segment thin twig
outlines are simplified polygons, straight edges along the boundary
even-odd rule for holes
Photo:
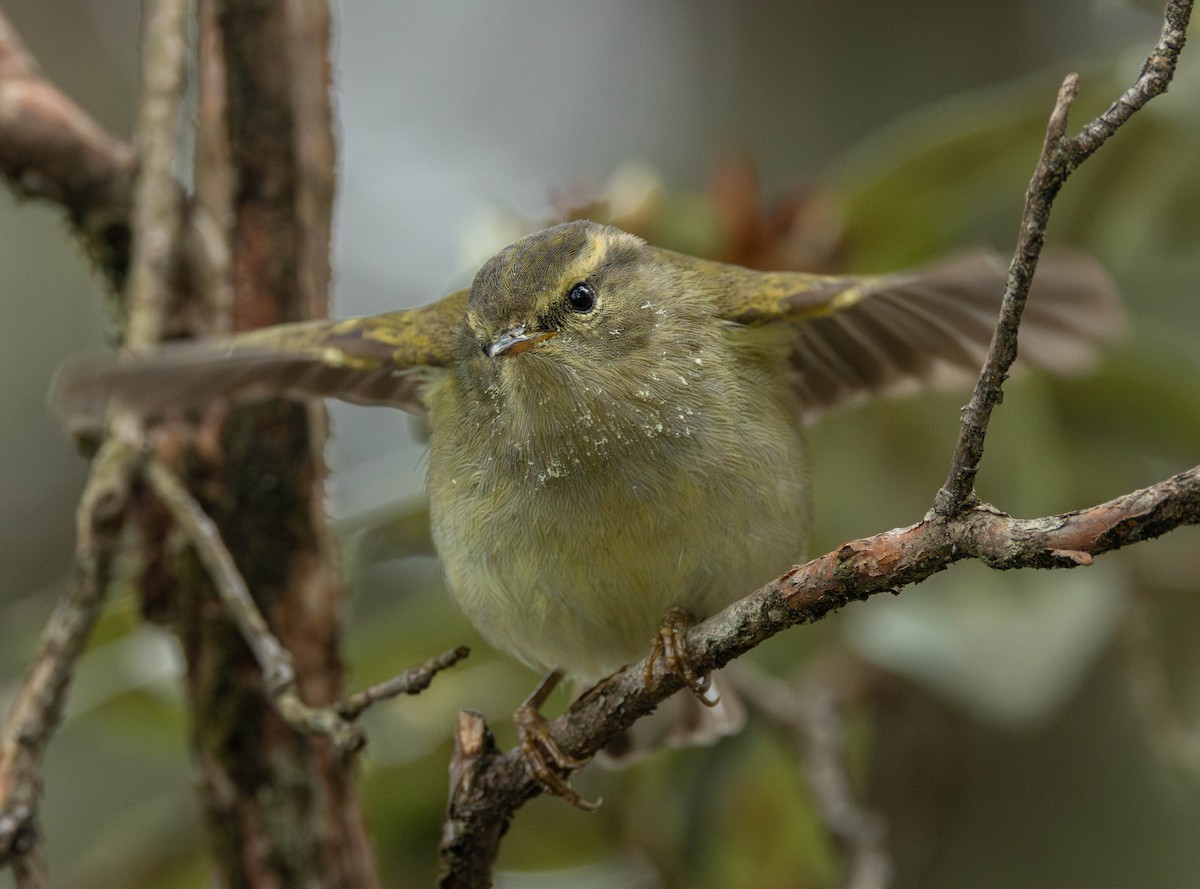
[[[968,405],[964,408],[960,433],[945,483],[935,498],[934,509],[939,516],[950,516],[976,502],[974,487],[991,412],[1002,399],[1002,385],[1016,357],[1018,326],[1042,247],[1053,202],[1069,175],[1152,98],[1166,91],[1184,44],[1193,0],[1169,0],[1162,35],[1134,84],[1103,114],[1087,124],[1076,138],[1065,138],[1068,111],[1075,97],[1079,76],[1070,74],[1060,89],[1048,126],[1042,152],[1027,194],[1017,246],[1010,268],[999,320],[984,365]]]
[[[0,865],[11,861],[23,887],[43,886],[45,869],[39,846],[36,822],[46,747],[61,717],[75,666],[99,614],[118,546],[118,533],[127,502],[130,481],[140,455],[115,438],[109,440],[96,457],[78,513],[80,531],[73,585],[63,599],[59,602],[42,635],[37,654],[21,684],[0,737]]]
[[[430,659],[420,666],[412,668],[390,679],[353,694],[333,707],[345,719],[354,720],[364,711],[377,702],[390,699],[403,694],[415,695],[428,688],[436,674],[455,665],[469,655],[470,649],[465,646],[460,646]]]
[[[145,469],[145,477],[190,540],[210,576],[219,595],[260,665],[268,693],[287,722],[300,732],[327,734],[342,751],[354,751],[366,742],[362,730],[352,722],[366,709],[378,701],[404,694],[416,694],[428,687],[437,673],[452,666],[468,656],[469,648],[461,646],[436,656],[423,664],[328,707],[310,707],[298,695],[291,656],[273,633],[255,602],[215,524],[174,473],[158,460],[149,460]]]
[[[1136,82],[1101,115],[1089,123],[1063,147],[1069,149],[1072,168],[1076,167],[1099,148],[1122,125],[1151,99],[1166,92],[1175,72],[1179,56],[1186,41],[1190,18],[1193,8],[1193,0],[1170,0],[1164,14],[1164,24],[1159,42],[1149,55]]]
[[[846,889],[882,889],[892,884],[893,868],[886,846],[886,830],[882,817],[865,809],[857,802],[846,758],[845,730],[834,693],[827,685],[812,680],[800,688],[741,663],[735,672],[731,667],[728,677],[749,706],[786,734],[803,762],[816,809],[845,858],[840,885]]]
[[[159,0],[147,7],[144,29],[142,68],[142,90],[136,133],[141,162],[134,195],[132,260],[128,293],[129,321],[126,332],[126,344],[135,349],[153,347],[161,338],[164,316],[170,297],[172,268],[179,248],[183,216],[183,197],[175,175],[182,124],[182,107],[188,60],[187,16],[190,0]]]
[[[145,477],[191,542],[210,576],[222,601],[231,612],[247,643],[251,648],[263,671],[269,693],[276,694],[294,682],[294,671],[289,655],[274,636],[253,599],[215,525],[176,475],[158,460],[151,460],[146,467]]]
[[[271,630],[253,598],[215,524],[179,479],[161,462],[150,459],[145,469],[144,476],[191,542],[229,613],[258,662],[263,674],[267,692],[286,721],[299,732],[327,734],[337,747],[344,751],[354,751],[362,746],[365,737],[359,727],[345,720],[332,708],[311,707],[301,700],[296,689],[295,672],[291,657]]]
[[[376,701],[404,694],[416,694],[428,687],[435,675],[466,657],[470,650],[461,646],[433,658],[424,664],[328,707],[311,707],[299,697],[291,656],[271,630],[253,598],[215,524],[179,479],[161,461],[149,460],[145,469],[145,477],[194,546],[220,597],[260,665],[268,693],[285,720],[299,732],[327,734],[339,749],[348,752],[359,749],[365,742],[365,734],[352,721]]]

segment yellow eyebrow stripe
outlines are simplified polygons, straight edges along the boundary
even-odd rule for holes
[[[584,280],[594,273],[604,261],[609,249],[608,239],[599,233],[592,233],[585,249],[581,250],[579,254],[566,270],[559,289],[565,289],[580,281]]]

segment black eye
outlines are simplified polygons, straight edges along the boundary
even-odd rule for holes
[[[582,313],[590,312],[594,307],[596,299],[596,292],[592,285],[586,282],[579,282],[572,286],[567,295],[567,299],[572,309],[577,312]]]

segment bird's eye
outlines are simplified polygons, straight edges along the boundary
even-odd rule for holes
[[[573,285],[567,295],[568,302],[574,311],[580,313],[590,312],[594,307],[596,300],[596,292],[592,285],[586,282],[580,282]]]

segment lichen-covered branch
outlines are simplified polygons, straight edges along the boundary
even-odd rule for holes
[[[56,608],[44,630],[36,656],[24,678],[6,720],[0,740],[0,866],[11,864],[22,889],[45,886],[45,868],[37,832],[37,813],[43,784],[42,771],[46,748],[62,714],[74,668],[98,616],[119,546],[119,528],[127,503],[130,481],[139,455],[115,438],[110,440],[97,456],[77,515],[80,530],[73,584]]]
[[[126,296],[126,306],[129,318],[125,333],[125,345],[135,349],[153,348],[162,338],[165,313],[170,304],[172,271],[181,241],[184,202],[175,171],[183,120],[183,99],[188,59],[187,15],[190,4],[187,0],[161,0],[146,7],[142,67],[142,92],[138,116],[136,137],[141,159],[134,195],[132,261]]]

